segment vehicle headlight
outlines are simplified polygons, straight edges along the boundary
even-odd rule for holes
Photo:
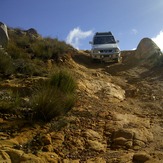
[[[93,50],[93,53],[99,53],[99,50]]]

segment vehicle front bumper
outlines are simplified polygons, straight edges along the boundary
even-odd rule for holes
[[[119,59],[120,57],[120,53],[105,54],[94,53],[91,54],[92,59],[95,59],[107,62],[115,61]]]

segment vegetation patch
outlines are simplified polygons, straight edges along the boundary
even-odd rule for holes
[[[45,121],[49,121],[53,118],[57,116],[63,115],[69,111],[73,106],[75,104],[76,98],[76,87],[77,85],[75,80],[68,72],[64,70],[60,70],[53,74],[49,80],[47,81],[41,82],[37,87],[31,101],[32,110],[34,111],[34,116],[33,118],[38,120]]]
[[[21,101],[20,97],[18,93],[15,93],[11,90],[3,90],[1,91],[0,92],[0,112],[3,113],[16,113],[16,111],[20,105],[20,101]]]
[[[2,87],[0,91],[0,94],[2,94],[2,98],[0,98],[0,113],[19,114],[23,117],[29,119],[43,121],[49,121],[57,116],[63,115],[69,111],[73,106],[76,100],[76,89],[77,85],[73,75],[66,70],[56,69],[55,66],[59,66],[60,60],[63,66],[64,64],[64,59],[68,58],[66,54],[71,54],[73,47],[67,44],[63,41],[60,41],[56,38],[42,38],[35,30],[33,35],[30,30],[12,29],[8,29],[8,33],[10,39],[6,48],[4,49],[0,49],[0,74]],[[37,87],[35,85],[39,79],[36,76],[42,77],[49,76],[49,75],[54,68],[55,72],[47,81],[38,82]],[[4,90],[10,91],[8,89],[18,89],[20,92],[19,96],[14,93],[10,94],[3,94]],[[23,90],[22,87],[30,90],[30,95],[22,95]],[[14,85],[10,84],[10,80],[18,82]],[[4,77],[8,79],[8,82],[4,81]],[[24,78],[22,80],[25,83],[22,83],[20,78]],[[29,99],[24,102],[24,98]]]
[[[13,73],[14,73],[15,69],[14,68],[13,62],[11,58],[7,53],[2,50],[0,50],[0,73],[4,75],[9,75]]]

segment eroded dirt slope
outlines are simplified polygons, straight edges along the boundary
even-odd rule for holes
[[[148,163],[163,162],[163,113],[162,109],[163,101],[162,97],[163,87],[161,68],[152,68],[145,65],[134,62],[130,63],[133,58],[129,58],[124,62],[119,64],[99,63],[92,63],[88,53],[82,52],[78,54],[74,55],[69,63],[69,67],[76,72],[78,80],[78,101],[75,107],[65,116],[57,119],[47,124],[30,124],[26,122],[12,120],[1,117],[0,121],[1,125],[0,156],[0,160],[8,162],[42,162],[85,163],[144,163]]]

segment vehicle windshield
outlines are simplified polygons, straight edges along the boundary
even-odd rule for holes
[[[116,43],[116,42],[113,36],[97,36],[95,37],[94,38],[94,44],[107,44]]]

